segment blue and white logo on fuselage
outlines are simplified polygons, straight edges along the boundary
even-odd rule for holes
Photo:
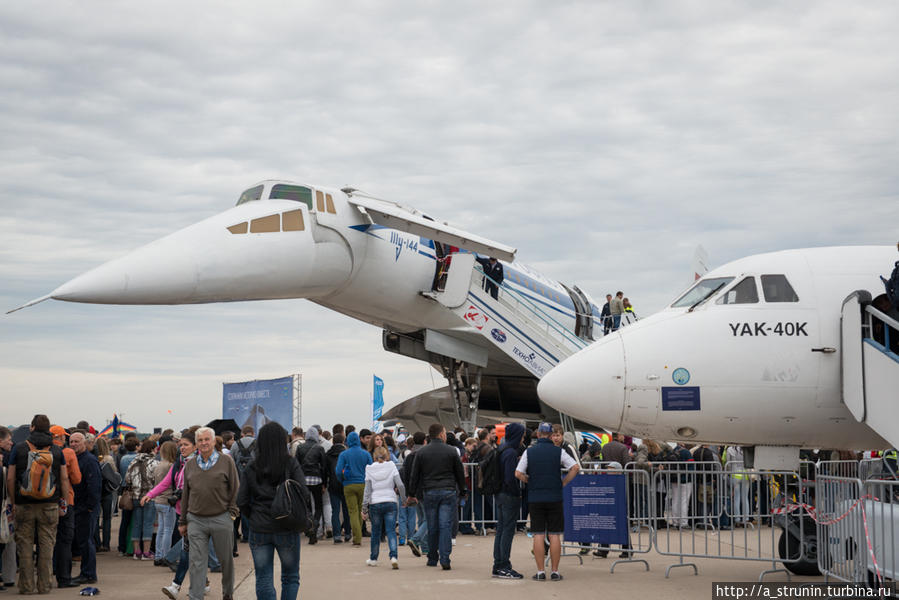
[[[690,380],[690,374],[688,370],[684,368],[678,368],[673,371],[672,376],[672,380],[678,385],[686,385]]]

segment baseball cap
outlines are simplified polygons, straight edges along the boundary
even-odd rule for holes
[[[68,438],[69,434],[62,426],[56,425],[52,425],[49,430],[52,436],[56,437],[57,436],[64,436]]]
[[[538,430],[539,433],[552,433],[552,426],[549,422],[544,422],[539,425]]]

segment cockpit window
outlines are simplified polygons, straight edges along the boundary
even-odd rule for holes
[[[240,196],[237,205],[240,205],[252,201],[256,201],[260,199],[265,185],[259,185],[244,191]]]
[[[785,276],[781,274],[775,274],[771,275],[761,275],[761,280],[764,296],[766,302],[798,302],[799,300],[797,295]]]
[[[702,279],[676,301],[672,305],[672,307],[691,307],[706,299],[726,285],[733,281],[734,277],[720,277],[716,278]]]
[[[759,298],[754,277],[746,277],[718,299],[717,304],[744,304],[759,303]]]
[[[312,190],[308,188],[300,186],[282,184],[278,184],[273,186],[270,194],[269,199],[286,199],[305,203],[311,211],[312,209]]]

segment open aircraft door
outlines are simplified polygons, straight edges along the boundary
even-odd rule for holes
[[[863,291],[856,291],[844,300],[841,311],[841,380],[842,400],[857,421],[863,422],[866,416],[864,374],[862,324],[862,309],[861,302],[865,300],[870,301],[870,294]]]

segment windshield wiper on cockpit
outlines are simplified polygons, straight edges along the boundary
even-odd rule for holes
[[[724,281],[714,288],[701,298],[688,309],[688,312],[692,312],[696,307],[710,298],[727,284],[730,281]]]

